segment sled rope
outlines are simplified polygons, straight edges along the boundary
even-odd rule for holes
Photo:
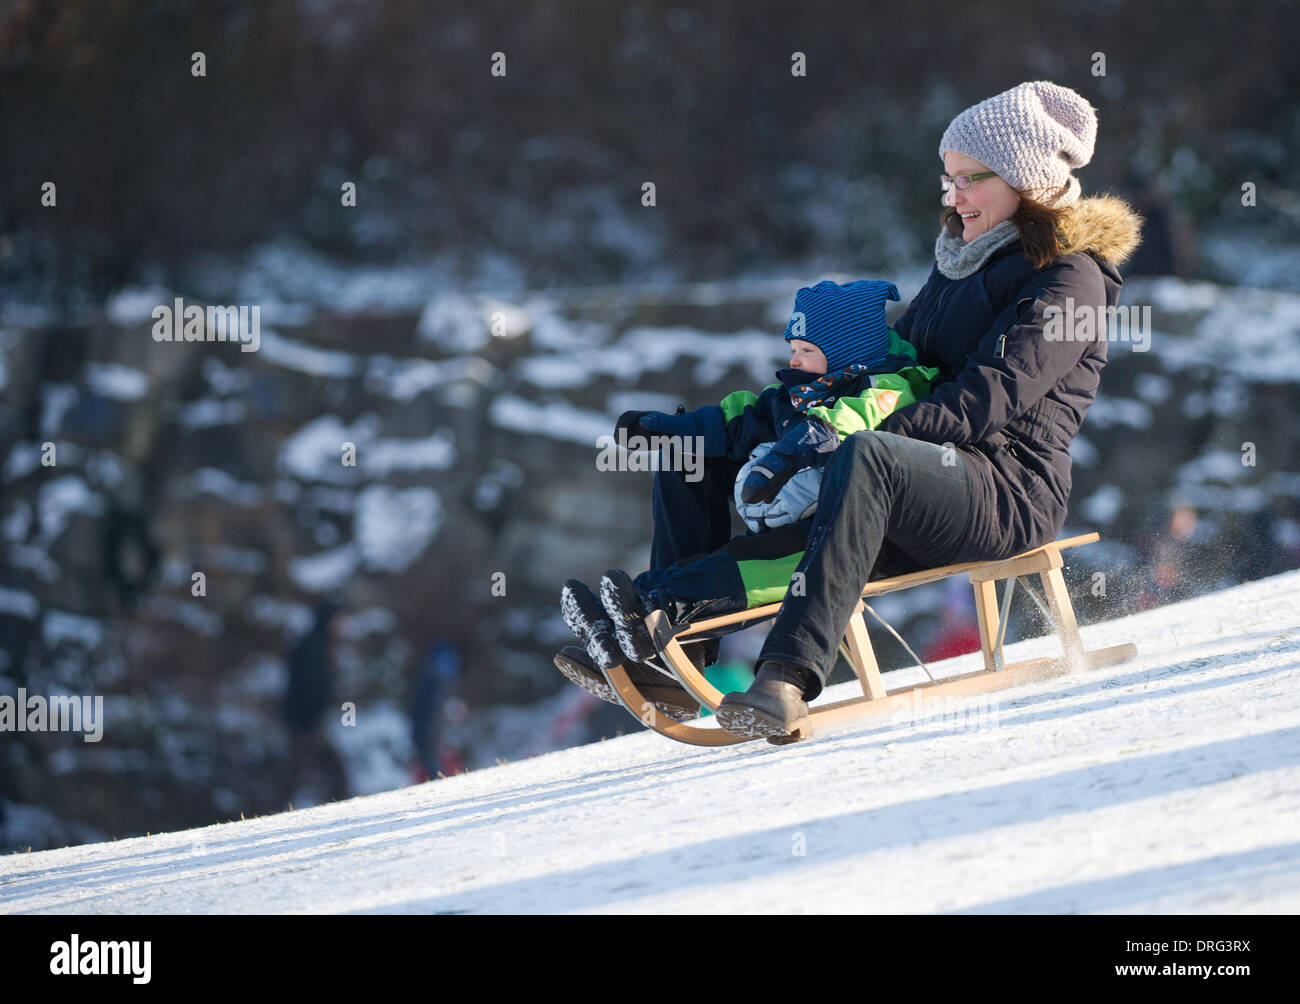
[[[1022,576],[1015,579],[1033,600],[1044,617],[1048,625],[1054,630],[1058,630],[1059,626],[1056,619],[1051,612],[1046,604],[1029,582],[1027,577]]]
[[[936,682],[926,665],[901,636],[871,606],[864,601],[863,605],[885,628],[905,649],[912,657],[916,663],[925,673],[931,682]]]

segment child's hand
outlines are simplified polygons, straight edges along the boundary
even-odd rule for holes
[[[747,504],[768,502],[775,498],[785,484],[801,469],[823,466],[840,442],[838,435],[830,426],[816,419],[806,419],[791,428],[753,468],[741,488],[741,500]]]
[[[694,436],[697,432],[697,420],[692,413],[681,411],[674,415],[653,411],[627,411],[617,420],[615,432],[616,438],[620,429],[626,429],[625,435],[627,439],[638,436],[648,439],[654,436]]]
[[[652,412],[644,411],[628,410],[621,414],[616,422],[614,433],[614,439],[630,440],[634,436],[646,438],[651,434],[641,426],[641,419]]]

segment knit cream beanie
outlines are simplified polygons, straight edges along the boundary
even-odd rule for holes
[[[940,159],[948,151],[964,154],[988,166],[1016,190],[1052,207],[1072,206],[1080,197],[1080,184],[1070,171],[1087,165],[1093,154],[1097,128],[1096,110],[1076,91],[1047,81],[1026,82],[968,108],[953,119],[943,134],[939,148]]]

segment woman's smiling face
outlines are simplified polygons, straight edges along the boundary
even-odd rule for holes
[[[962,236],[964,241],[969,242],[1012,216],[1019,206],[1019,194],[1004,180],[997,175],[974,182],[964,190],[952,186],[945,195],[945,204],[954,207],[962,215]],[[950,177],[962,174],[971,175],[990,171],[988,167],[966,155],[950,151],[944,154],[945,173]]]

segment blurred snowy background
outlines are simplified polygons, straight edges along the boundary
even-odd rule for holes
[[[956,111],[1024,79],[1049,78],[1079,89],[1100,109],[1100,144],[1082,185],[1127,196],[1149,221],[1123,302],[1153,308],[1150,352],[1118,344],[1078,441],[1070,531],[1100,529],[1104,543],[1077,552],[1068,574],[1085,620],[1145,608],[1300,565],[1300,195],[1287,169],[1300,161],[1300,70],[1287,41],[1297,4],[1077,2],[1062,10],[920,1],[895,18],[862,4],[518,2],[95,3],[72,0],[0,6],[0,551],[0,694],[103,694],[107,727],[96,745],[69,734],[0,733],[0,849],[52,846],[189,826],[385,789],[631,730],[635,721],[564,683],[548,657],[568,637],[555,604],[562,579],[644,567],[649,537],[649,473],[597,471],[597,441],[623,409],[695,406],[771,380],[795,289],[820,279],[891,278],[908,299],[925,279],[939,211],[937,138]],[[174,299],[261,307],[261,348],[154,342],[151,310]],[[970,591],[936,586],[888,597],[876,607],[929,657],[961,648]],[[881,634],[883,665],[910,661]],[[342,442],[356,443],[357,466],[340,465]],[[790,75],[794,51],[807,54],[807,76]],[[656,183],[657,205],[641,205],[643,182]],[[491,76],[493,52],[506,54],[506,76]],[[1097,571],[1108,575],[1105,597],[1090,594]],[[343,183],[356,184],[356,206],[341,204]]]

